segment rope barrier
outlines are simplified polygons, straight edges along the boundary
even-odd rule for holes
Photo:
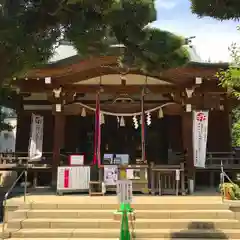
[[[142,112],[143,111],[138,112],[126,113],[115,113],[102,110],[101,109],[101,113],[106,115],[119,117],[120,116],[124,117],[141,116]],[[147,113],[151,113],[160,109],[167,106],[177,104],[174,102],[168,102],[170,103],[166,103],[151,109],[147,110],[144,111],[145,115]],[[91,107],[85,104],[79,102],[74,104],[77,104],[83,107],[84,108],[88,109],[92,111],[96,111],[96,108]]]

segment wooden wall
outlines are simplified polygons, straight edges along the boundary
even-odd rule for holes
[[[211,152],[227,152],[232,151],[231,140],[230,118],[227,111],[210,111],[209,113],[209,117],[208,138],[208,151]]]
[[[226,111],[210,111],[209,119],[208,142],[208,151],[214,152],[231,151],[231,141],[229,123],[229,116]],[[86,131],[81,131],[81,128],[89,128],[88,131],[94,133],[94,118],[82,118],[78,116],[66,116],[65,135],[65,150],[73,152],[76,151],[76,148],[84,144],[85,139],[90,136],[85,136]],[[182,118],[179,116],[165,116],[163,120],[153,121],[155,125],[164,125],[162,134],[166,137],[169,145],[165,147],[171,147],[173,151],[177,151],[178,152],[183,150],[182,131]],[[31,111],[25,111],[18,115],[16,149],[17,152],[27,152],[28,148],[30,132],[31,115]],[[43,150],[45,152],[53,152],[53,137],[54,117],[50,111],[37,112],[44,116],[44,127]]]

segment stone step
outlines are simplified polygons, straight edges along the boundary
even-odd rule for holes
[[[22,229],[18,230],[12,229],[10,233],[6,232],[5,237],[20,238],[27,238],[31,239],[38,238],[56,238],[57,235],[59,239],[60,238],[102,238],[106,239],[117,238],[119,237],[119,229]],[[150,239],[154,238],[159,239],[163,238],[164,239],[171,238],[169,239],[176,238],[191,238],[195,239],[199,238],[222,239],[228,239],[230,238],[235,239],[239,239],[240,233],[240,229],[233,229],[235,230],[229,229],[222,230],[208,229],[209,230],[183,229],[138,229],[135,233],[136,238],[141,238]]]
[[[222,210],[227,209],[230,207],[228,205],[220,203],[205,203],[207,202],[202,203],[198,202],[194,203],[187,203],[189,202],[183,203],[178,203],[177,201],[174,203],[170,203],[169,205],[166,201],[166,203],[154,204],[134,204],[133,202],[132,207],[136,210]],[[88,210],[86,209],[93,210],[93,209],[98,210],[102,209],[109,210],[115,210],[119,208],[119,204],[102,204],[94,203],[90,204],[86,203],[74,204],[68,204],[62,203],[58,204],[38,203],[24,204],[20,206],[20,209],[49,210],[59,209],[64,210]]]
[[[68,240],[72,239],[77,240],[105,240],[105,238],[36,238],[34,239],[41,240]],[[151,238],[151,240],[195,240],[197,239],[187,238]],[[23,240],[26,238],[12,238],[9,240]],[[148,238],[134,238],[134,240],[148,240]],[[220,239],[212,238],[208,238],[210,239],[204,238],[206,240],[218,240]],[[119,238],[108,238],[108,240],[119,240]],[[234,239],[235,240],[240,240],[240,239]],[[232,240],[232,239],[228,239],[228,240]]]
[[[222,209],[224,210],[135,210],[136,218],[139,219],[145,218],[152,219],[166,219],[170,218],[175,219],[193,219],[191,218],[200,219],[212,219],[216,218],[221,219],[234,219],[234,212],[228,210]],[[49,210],[28,210],[22,209],[16,211],[12,214],[14,218],[23,218],[21,219],[28,218],[87,218],[106,219],[113,218],[114,210],[70,210],[72,209],[66,210],[59,209]]]
[[[69,219],[47,219],[24,219],[26,220],[18,219],[13,219],[8,222],[8,228],[13,228],[17,229],[20,228],[27,229],[40,228],[45,229],[50,228],[54,229],[57,228],[64,228],[89,229],[107,229],[105,228],[114,229],[120,229],[120,221],[114,221],[111,219],[79,219],[75,218]],[[162,229],[171,228],[176,229],[187,228],[190,226],[195,229],[211,229],[215,228],[228,229],[235,229],[240,228],[240,223],[238,220],[220,219],[202,219],[201,221],[197,219],[138,219],[137,218],[135,222],[129,222],[131,227],[132,226],[137,229],[142,229],[146,228],[153,229]]]
[[[36,238],[34,239],[41,240],[68,240],[72,239],[77,240],[105,240],[105,238]],[[151,240],[195,240],[197,239],[187,238],[151,238]],[[23,240],[26,238],[12,238],[9,240]],[[134,238],[134,240],[148,240],[148,238]],[[220,240],[217,238],[218,239],[214,238],[208,238],[210,239],[204,238],[206,240]],[[119,238],[108,238],[108,240],[119,240]],[[235,240],[240,240],[240,239],[234,239]],[[228,240],[232,240],[232,239],[228,239]]]

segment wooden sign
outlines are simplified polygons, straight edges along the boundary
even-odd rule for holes
[[[84,155],[79,155],[75,154],[77,155],[70,155],[69,158],[69,165],[72,166],[79,166],[84,165]]]

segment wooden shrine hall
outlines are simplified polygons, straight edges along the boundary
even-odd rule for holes
[[[32,113],[38,114],[44,117],[43,142],[43,160],[49,164],[53,183],[56,179],[57,167],[62,164],[67,164],[61,153],[70,154],[80,153],[84,154],[84,164],[91,164],[93,157],[94,127],[96,104],[96,94],[99,93],[101,114],[101,158],[104,159],[104,154],[124,154],[129,156],[128,164],[136,165],[158,166],[158,169],[167,169],[177,165],[184,164],[185,179],[196,179],[196,185],[209,185],[209,180],[213,186],[219,180],[220,160],[222,160],[228,170],[240,169],[240,163],[233,159],[231,140],[231,122],[230,113],[234,101],[228,98],[225,90],[220,86],[215,74],[221,68],[226,68],[228,64],[220,63],[216,64],[191,62],[184,66],[167,70],[159,74],[145,74],[135,69],[120,70],[117,65],[117,57],[112,56],[96,57],[82,60],[78,55],[48,65],[39,69],[34,69],[21,78],[14,79],[13,84],[18,95],[17,108],[18,123],[17,128],[16,153],[28,153],[28,147]],[[206,169],[195,169],[193,162],[192,131],[192,111],[197,109],[202,110],[209,109],[207,152]],[[145,88],[144,103],[144,112],[149,112],[145,134],[145,146],[146,162],[141,163],[141,139],[139,115],[141,111],[141,93]]]

